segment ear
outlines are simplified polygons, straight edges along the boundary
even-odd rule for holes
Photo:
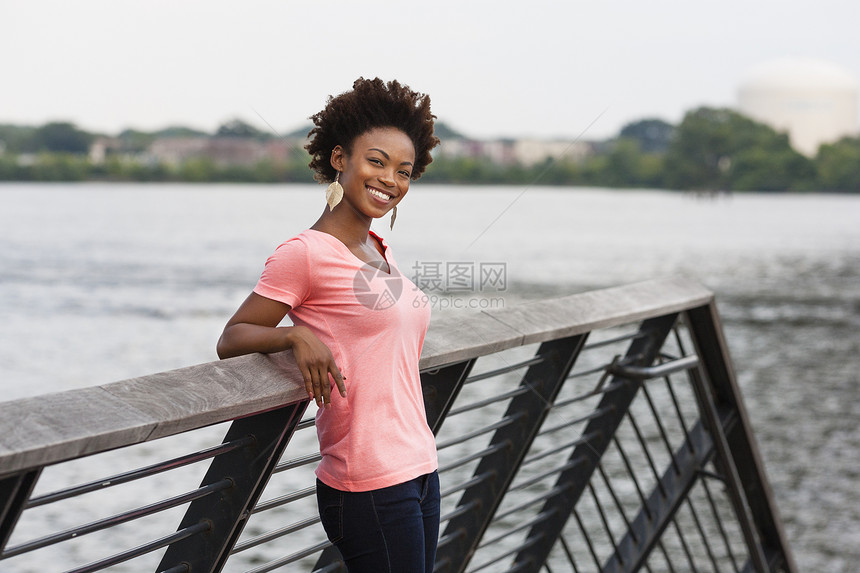
[[[330,162],[333,168],[337,171],[341,172],[344,170],[344,166],[345,152],[341,145],[337,145],[332,151],[331,155]]]

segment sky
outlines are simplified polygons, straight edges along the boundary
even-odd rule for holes
[[[357,76],[397,79],[430,96],[435,115],[453,128],[475,138],[517,137],[569,140],[613,137],[628,122],[655,117],[677,124],[686,112],[700,106],[736,106],[738,88],[752,66],[781,57],[811,57],[833,62],[860,79],[860,35],[856,31],[860,9],[854,0],[725,0],[721,1],[641,0],[568,1],[448,0],[423,2],[316,0],[291,1],[93,0],[0,0],[0,123],[39,125],[49,121],[70,121],[87,130],[115,134],[125,128],[153,130],[176,124],[212,131],[233,117],[282,134],[309,124],[307,118],[323,107],[327,97],[348,90]]]

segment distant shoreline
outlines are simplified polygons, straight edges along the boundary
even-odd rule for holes
[[[780,196],[784,195],[817,197],[859,195],[860,193],[828,190],[816,190],[798,191],[794,190],[776,191],[761,190],[735,191],[682,190],[654,187],[614,187],[595,185],[576,185],[535,183],[530,185],[517,183],[469,183],[433,182],[421,180],[413,184],[418,188],[439,187],[443,188],[466,187],[476,191],[497,191],[501,189],[508,189],[513,192],[525,189],[556,190],[561,192],[602,191],[625,193],[663,193],[683,195],[696,199],[719,201],[737,196]],[[324,190],[324,185],[313,181],[307,182],[254,182],[232,181],[148,181],[104,180],[95,179],[75,181],[16,181],[0,180],[0,191],[15,186],[64,187],[71,192],[76,187],[92,186],[151,187],[177,187],[202,188],[207,186],[223,188],[234,186],[241,192],[238,188],[251,187],[259,188],[287,186],[305,187],[299,191],[314,192]]]

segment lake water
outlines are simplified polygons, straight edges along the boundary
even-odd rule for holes
[[[396,228],[389,232],[387,218],[373,228],[388,240],[402,270],[448,264],[502,264],[508,289],[494,295],[502,305],[677,274],[693,277],[715,291],[741,386],[792,548],[801,571],[855,571],[860,557],[860,430],[860,196],[750,194],[705,198],[670,192],[587,189],[424,186],[418,183],[400,205]],[[323,188],[312,186],[176,185],[94,184],[0,184],[0,400],[104,383],[216,359],[214,345],[224,323],[254,285],[266,258],[278,243],[313,224],[324,206]],[[468,312],[436,308],[437,312]]]

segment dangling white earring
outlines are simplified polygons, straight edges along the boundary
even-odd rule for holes
[[[343,188],[339,182],[339,176],[340,172],[338,170],[335,180],[327,187],[326,194],[326,201],[329,207],[331,212],[337,204],[342,200],[344,191]]]
[[[392,215],[390,221],[390,229],[393,230],[393,228],[397,214],[397,206],[395,205],[392,210]]]

